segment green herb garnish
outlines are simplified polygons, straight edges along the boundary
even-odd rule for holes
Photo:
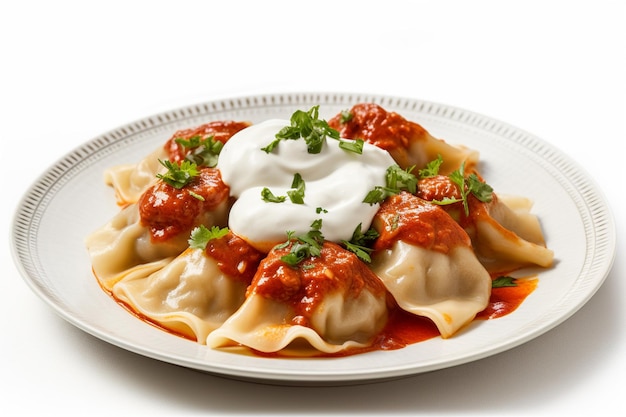
[[[432,177],[438,175],[440,167],[443,162],[441,155],[438,155],[437,159],[428,162],[425,168],[418,171],[418,175],[420,179]]]
[[[452,172],[449,176],[450,180],[458,186],[461,194],[461,200],[464,206],[465,216],[469,215],[468,197],[471,192],[480,202],[491,202],[493,190],[491,186],[481,181],[476,174],[472,173],[466,178],[464,174],[464,167],[465,163],[462,163],[459,169]],[[455,202],[454,199],[447,199],[443,202],[447,200],[446,204],[453,202]],[[433,203],[440,204],[441,202],[432,201]]]
[[[293,189],[287,192],[287,194],[292,203],[297,204],[304,204],[305,183],[300,174],[295,172],[291,187]]]
[[[417,191],[417,177],[410,172],[414,169],[414,166],[410,167],[404,170],[395,164],[387,168],[386,175],[386,185],[376,187],[368,193],[363,201],[371,205],[382,202],[383,201],[390,196],[398,194],[402,191],[407,191],[413,194]]]
[[[285,201],[287,197],[285,196],[276,196],[272,193],[270,189],[266,187],[264,187],[261,192],[261,196],[263,201],[273,203],[281,203]]]
[[[292,233],[287,232],[288,238],[287,245],[283,244],[279,245],[278,248],[285,248],[291,241],[291,248],[289,254],[282,256],[281,260],[291,266],[295,266],[307,258],[312,257],[316,257],[320,255],[322,246],[324,241],[324,238],[321,232],[322,223],[322,219],[316,219],[311,225],[311,230],[304,235],[299,236],[293,240]]]
[[[345,245],[346,249],[354,253],[358,258],[367,263],[371,263],[371,259],[370,255],[373,250],[370,246],[379,236],[379,234],[374,228],[370,228],[364,234],[361,229],[362,224],[359,224],[355,229],[351,238],[350,241],[343,240],[342,243]]]
[[[313,106],[307,113],[299,109],[293,113],[290,119],[290,126],[286,126],[279,131],[275,136],[275,140],[262,149],[262,150],[269,154],[278,144],[282,140],[293,140],[303,138],[307,145],[308,152],[314,154],[321,152],[323,142],[327,136],[335,139],[339,139],[339,132],[331,128],[326,121],[319,119],[319,106]]]
[[[180,165],[175,164],[168,160],[159,160],[159,162],[169,170],[164,174],[157,174],[156,176],[168,184],[175,188],[180,189],[186,185],[195,177],[199,175],[199,172],[195,163],[188,161],[182,161]]]
[[[364,141],[361,139],[357,139],[355,140],[340,140],[339,145],[340,148],[344,150],[358,154],[362,154],[363,153],[363,149]]]
[[[287,195],[287,196],[279,196],[274,195],[270,189],[266,187],[262,188],[261,194],[262,200],[266,202],[276,203],[280,203],[285,202],[288,195],[288,197],[292,203],[297,204],[304,204],[305,187],[305,183],[300,174],[296,172],[292,181],[291,190],[287,191]]]
[[[343,110],[340,114],[340,123],[343,124],[349,123],[353,118],[354,116],[351,112],[347,110]]]
[[[216,167],[218,161],[218,157],[224,145],[221,141],[214,140],[214,136],[209,136],[203,139],[200,135],[195,135],[188,139],[178,138],[174,141],[184,147],[187,153],[185,159],[196,164],[198,166]]]
[[[209,241],[223,237],[227,235],[229,231],[228,227],[222,228],[213,225],[210,229],[203,225],[199,226],[194,228],[191,232],[190,238],[188,241],[190,247],[194,249],[199,249],[203,250],[207,248],[206,247]]]
[[[493,280],[492,281],[492,288],[512,287],[516,287],[517,285],[516,279],[512,277],[508,276],[500,276]]]

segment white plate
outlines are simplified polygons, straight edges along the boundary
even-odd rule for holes
[[[83,330],[114,345],[151,358],[227,377],[288,385],[353,384],[411,375],[466,363],[507,350],[533,339],[563,322],[585,304],[602,284],[610,269],[615,255],[615,233],[612,216],[603,197],[579,166],[546,142],[510,125],[458,108],[418,100],[370,95],[333,93],[303,93],[241,97],[196,105],[149,117],[111,131],[77,148],[48,169],[25,194],[15,214],[12,233],[14,259],[27,284],[62,317]],[[319,103],[321,117],[328,118],[358,102],[375,102],[421,124],[434,135],[451,143],[463,144],[480,151],[484,176],[498,193],[527,196],[535,201],[533,211],[541,219],[549,247],[555,251],[556,266],[541,273],[538,287],[516,312],[500,319],[476,322],[448,341],[437,338],[394,351],[380,351],[342,358],[322,359],[275,359],[221,352],[169,334],[139,320],[118,305],[101,290],[91,272],[90,261],[84,245],[86,235],[107,222],[118,210],[112,190],[103,184],[103,171],[112,165],[136,162],[167,140],[174,131],[214,120],[230,119],[257,122],[276,117],[287,118],[297,109],[306,110]]]

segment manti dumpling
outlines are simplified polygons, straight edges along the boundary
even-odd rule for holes
[[[506,273],[527,266],[548,267],[552,265],[554,254],[546,245],[540,223],[537,217],[530,212],[532,201],[526,198],[511,196],[500,196],[493,192],[491,201],[481,202],[472,193],[467,196],[468,210],[466,215],[461,202],[442,206],[464,229],[470,237],[477,256],[490,273]],[[446,198],[460,198],[459,189],[447,176],[440,175],[422,179],[418,183],[417,195],[427,200],[442,200]]]
[[[206,149],[202,142],[209,138],[222,143],[226,143],[232,135],[249,126],[249,122],[226,120],[228,121],[214,121],[206,123],[194,128],[176,131],[163,146],[158,147],[142,160],[135,164],[122,164],[107,169],[104,174],[104,180],[106,184],[112,186],[115,191],[116,198],[119,205],[123,206],[137,202],[141,195],[156,182],[156,175],[165,171],[165,167],[158,161],[163,160],[179,163],[188,157],[201,155]],[[186,142],[189,146],[184,146],[181,140]],[[193,162],[198,162],[196,158]]]
[[[92,267],[95,275],[104,289],[110,291],[115,283],[126,277],[144,277],[163,267],[188,247],[188,240],[192,229],[201,224],[208,226],[225,226],[230,205],[229,189],[221,180],[221,176],[218,170],[213,168],[202,168],[197,176],[185,187],[178,189],[160,180],[144,192],[137,203],[126,206],[106,224],[86,238],[86,246],[92,261]]]
[[[388,151],[395,161],[401,168],[406,169],[412,166],[423,167],[429,162],[441,155],[444,161],[440,168],[441,174],[448,174],[457,169],[465,162],[465,168],[469,169],[478,163],[479,155],[477,151],[460,146],[453,146],[443,140],[435,138],[419,124],[406,119],[398,113],[387,111],[379,105],[372,103],[361,103],[353,106],[350,110],[339,113],[328,121],[329,126],[339,131],[342,138],[361,139]]]
[[[345,350],[370,346],[387,321],[388,316],[386,291],[381,282],[356,255],[331,242],[324,242],[319,256],[310,257],[295,267],[286,264],[281,257],[290,253],[292,242],[287,246],[276,246],[262,262],[248,290],[247,297],[242,307],[220,327],[207,337],[207,346],[218,348],[240,345],[262,352],[277,352],[288,355],[296,349],[298,355],[341,352]]]
[[[485,309],[489,301],[491,290],[491,277],[478,260],[472,249],[470,239],[463,229],[442,209],[409,193],[403,192],[386,199],[374,219],[373,225],[380,235],[374,246],[371,269],[380,278],[401,309],[413,314],[431,319],[435,324],[443,338],[448,338],[474,319],[477,313]]]
[[[240,307],[244,300],[246,291],[263,255],[234,234],[228,232],[226,236],[210,240],[205,248],[189,248],[164,267],[148,276],[122,280],[113,287],[112,295],[131,309],[164,328],[200,343],[205,343],[207,335],[218,327]]]

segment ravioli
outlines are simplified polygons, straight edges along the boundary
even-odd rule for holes
[[[409,193],[402,193],[387,199],[375,217],[374,224],[380,235],[374,247],[371,269],[380,279],[402,309],[413,314],[431,319],[435,324],[444,338],[448,338],[474,319],[488,304],[491,291],[491,277],[473,253],[470,239],[465,232],[444,210]]]
[[[154,150],[138,163],[117,165],[106,170],[104,174],[104,180],[106,184],[113,187],[118,204],[122,206],[129,204],[136,203],[144,192],[156,182],[156,175],[167,171],[159,161],[168,160],[177,164],[186,159],[196,159],[205,152],[207,144],[203,141],[212,140],[224,144],[237,132],[249,126],[250,122],[233,121],[228,120],[208,122],[195,128],[176,131],[163,145]],[[187,142],[187,146],[182,144]]]
[[[204,344],[209,333],[223,324],[243,303],[246,291],[263,255],[252,248],[241,239],[231,233],[225,237],[211,240],[206,249],[189,248],[161,269],[145,277],[135,277],[123,280],[113,287],[113,296],[136,312],[164,328],[198,342]]]
[[[221,226],[226,224],[230,201],[227,188],[221,181],[218,171],[205,167],[191,185],[185,189],[177,189],[162,181],[158,181],[144,192],[138,202],[125,207],[107,223],[87,237],[86,246],[92,261],[93,271],[103,288],[110,291],[113,285],[126,277],[145,276],[164,266],[188,247],[188,241],[191,230],[201,224],[208,226],[216,225]],[[195,197],[201,196],[202,200]]]
[[[325,242],[319,256],[308,258],[297,268],[291,268],[280,259],[289,253],[291,246],[273,249],[262,262],[248,290],[246,301],[223,325],[208,336],[207,344],[212,347],[223,347],[235,345],[242,345],[261,352],[286,352],[295,345],[301,353],[312,350],[327,353],[335,353],[353,348],[370,346],[386,322],[388,314],[384,287],[378,278],[354,254],[331,242]]]
[[[551,267],[554,256],[553,251],[547,248],[539,220],[530,210],[533,203],[527,198],[511,196],[500,197],[495,191],[488,202],[483,202],[470,194],[467,199],[468,207],[467,215],[460,202],[442,206],[464,229],[471,239],[473,248],[481,262],[491,273],[506,273],[527,266]],[[459,198],[458,191],[447,176],[438,176],[425,179],[420,181],[417,195],[428,200],[440,201],[446,198]]]
[[[355,105],[347,111],[336,115],[328,121],[329,125],[338,130],[342,138],[360,139],[377,146],[389,152],[398,165],[404,169],[414,166],[421,168],[440,155],[444,162],[440,168],[440,174],[447,174],[457,169],[463,164],[469,169],[477,164],[479,159],[478,152],[463,146],[454,146],[441,139],[436,138],[419,124],[408,120],[396,112],[389,112],[379,105],[372,103],[361,103]]]

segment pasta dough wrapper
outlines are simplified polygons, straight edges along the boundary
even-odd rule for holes
[[[159,147],[137,164],[125,164],[112,167],[106,170],[104,174],[104,182],[114,189],[118,205],[123,206],[130,204],[136,203],[144,192],[157,181],[156,175],[167,171],[158,160],[168,159],[168,155],[164,147]]]
[[[404,169],[415,166],[419,169],[425,167],[427,163],[435,159],[440,155],[443,159],[443,163],[440,168],[440,173],[448,174],[457,169],[464,163],[468,170],[479,162],[479,153],[464,146],[452,145],[441,139],[436,138],[420,125],[403,117],[398,113],[387,111],[379,105],[372,103],[361,103],[354,106],[347,112],[351,117],[346,121],[343,111],[328,121],[329,125],[340,132],[341,137],[348,139],[361,139],[387,150],[399,166]]]
[[[115,284],[126,277],[146,276],[168,263],[188,246],[188,235],[181,235],[167,241],[158,243],[151,242],[150,230],[140,222],[138,206],[134,204],[124,208],[102,227],[91,234],[86,239],[86,244],[92,263],[94,273],[103,288],[110,291]]]
[[[299,273],[290,271],[287,275],[257,273],[248,291],[248,295],[241,308],[207,338],[207,345],[214,348],[231,346],[239,344],[263,352],[279,352],[286,354],[293,350],[299,355],[315,352],[336,353],[346,349],[369,346],[386,323],[388,318],[386,293],[381,283],[355,256],[336,245],[326,242],[319,257],[312,258],[316,269],[321,264],[324,272],[315,279],[327,279],[339,284],[328,285],[324,282],[305,282],[306,267],[301,267],[302,275],[295,277]],[[274,280],[276,284],[289,291],[280,291],[276,298],[262,293],[258,286],[269,285],[267,280]],[[279,263],[281,252],[273,249],[269,256],[271,260],[263,260],[262,265],[272,262]],[[305,308],[306,318],[298,310],[298,304],[313,298],[319,300]],[[350,270],[352,275],[342,275],[340,271]],[[291,267],[280,263],[277,270]],[[329,247],[336,249],[329,253]]]
[[[163,327],[200,343],[205,343],[207,335],[217,328],[240,307],[244,300],[248,282],[230,277],[221,271],[216,261],[202,250],[194,249],[187,249],[166,266],[146,277],[123,280],[113,287],[113,295],[137,312]]]
[[[464,227],[471,239],[474,249],[482,264],[492,273],[505,272],[529,266],[551,267],[554,257],[554,252],[546,247],[544,236],[538,218],[529,211],[533,203],[528,199],[517,197],[506,197],[494,196],[493,201],[489,203],[481,203],[473,199],[470,205],[470,223]]]
[[[188,241],[191,229],[182,232],[165,241],[153,242],[149,228],[141,223],[138,204],[131,204],[120,211],[109,222],[86,238],[86,244],[88,252],[91,258],[93,271],[103,288],[110,291],[117,282],[128,277],[146,276],[168,263],[181,253],[189,246]],[[200,223],[208,225],[225,224],[229,202],[225,201],[215,210],[203,213]]]
[[[446,254],[417,246],[398,240],[391,248],[377,253],[372,262],[371,268],[381,279],[400,307],[413,314],[431,319],[435,324],[444,338],[448,338],[474,319],[477,313],[485,309],[489,301],[491,289],[491,278],[469,247],[457,246],[453,248]]]

